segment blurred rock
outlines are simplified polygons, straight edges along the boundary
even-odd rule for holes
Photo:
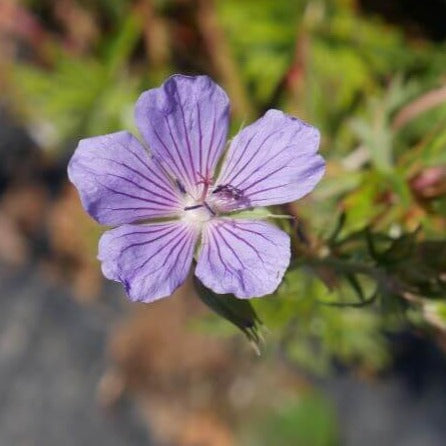
[[[82,208],[78,194],[70,184],[65,184],[60,193],[53,202],[48,212],[47,219],[47,230],[50,253],[47,265],[55,278],[62,279],[69,282],[75,297],[82,302],[90,302],[97,299],[102,289],[103,278],[100,269],[100,264],[96,259],[99,236],[105,229],[92,220]]]
[[[228,324],[228,331],[235,336],[213,336],[192,324],[201,316],[209,314],[209,309],[203,305],[194,292],[189,281],[170,298],[148,305],[133,305],[131,314],[117,326],[110,339],[110,353],[114,365],[105,376],[104,381],[109,384],[102,387],[103,400],[118,399],[124,391],[135,395],[145,412],[155,438],[162,444],[177,446],[234,446],[239,428],[250,419],[255,412],[260,412],[280,403],[290,395],[295,395],[305,385],[302,380],[269,356],[271,352],[265,351],[261,358],[257,357],[244,336]]]
[[[129,446],[150,445],[145,423],[134,406],[125,399],[111,411],[101,409],[95,398],[96,386],[105,367],[104,345],[109,327],[114,318],[110,310],[103,307],[82,308],[62,289],[51,286],[36,275],[34,267],[13,271],[0,265],[1,301],[0,328],[0,445],[17,446],[71,446],[88,445]]]
[[[325,388],[335,401],[342,434],[341,444],[345,446],[374,446],[378,445],[407,446],[438,446],[446,444],[446,425],[443,420],[446,413],[446,359],[441,351],[426,339],[408,333],[393,340],[394,344],[395,364],[391,371],[377,380],[369,380],[359,379],[351,374],[345,373],[327,382]]]
[[[3,212],[0,212],[0,260],[5,263],[11,266],[16,266],[23,265],[29,255],[29,250],[27,242],[23,236],[18,230],[13,220],[8,215]]]

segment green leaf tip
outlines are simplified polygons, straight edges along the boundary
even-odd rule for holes
[[[260,356],[260,347],[264,340],[260,331],[260,327],[262,323],[250,302],[247,300],[239,299],[231,294],[218,294],[204,286],[195,276],[194,281],[194,285],[200,300],[214,312],[228,321],[240,329],[246,336],[256,353]]]

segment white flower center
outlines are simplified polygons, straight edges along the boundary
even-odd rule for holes
[[[185,204],[184,208],[181,214],[181,220],[186,222],[196,227],[201,227],[205,223],[209,221],[213,216],[212,212],[206,205],[202,203],[198,203],[193,200],[187,200]]]

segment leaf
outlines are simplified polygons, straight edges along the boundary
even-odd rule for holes
[[[123,66],[130,56],[136,45],[141,35],[142,29],[142,19],[135,14],[129,14],[126,19],[122,23],[115,38],[111,41],[106,49],[106,64],[110,73],[114,73]]]
[[[426,321],[443,331],[446,331],[446,302],[434,302],[425,302],[423,305],[423,315]]]
[[[346,219],[346,215],[345,211],[342,211],[337,220],[335,228],[332,233],[328,238],[327,243],[329,245],[331,245],[337,241],[338,237],[344,226]]]
[[[194,277],[194,284],[198,295],[202,302],[217,314],[225,319],[240,329],[252,344],[256,352],[260,355],[260,345],[262,338],[259,329],[261,322],[250,302],[246,300],[239,299],[230,294],[218,294],[209,289],[200,282],[198,278]]]
[[[246,443],[261,446],[268,446],[273,445],[278,446],[301,445],[326,446],[338,444],[339,435],[334,408],[328,398],[320,394],[307,392],[295,399],[290,400],[270,410],[266,417],[256,418],[248,424],[252,441]]]
[[[238,212],[234,212],[230,214],[228,214],[232,217],[238,218],[253,219],[261,219],[268,218],[271,214],[269,210],[267,208],[263,207],[258,207],[260,208],[256,208],[245,210]]]
[[[375,302],[378,296],[378,288],[376,288],[367,296],[359,279],[357,274],[349,273],[344,273],[345,280],[346,282],[354,293],[358,300],[343,300],[345,292],[341,289],[339,289],[338,294],[341,298],[341,300],[329,301],[319,301],[319,303],[329,306],[342,308],[347,307],[360,308],[371,304]]]
[[[256,208],[245,210],[238,212],[230,213],[229,216],[237,218],[248,219],[265,219],[269,218],[276,219],[288,219],[293,221],[294,217],[290,215],[284,215],[274,214],[270,212],[267,208],[263,207],[258,207],[260,208]]]

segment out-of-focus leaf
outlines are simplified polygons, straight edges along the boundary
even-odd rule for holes
[[[429,301],[424,303],[422,313],[425,319],[431,324],[443,331],[446,331],[446,302],[442,301],[442,302]]]
[[[342,212],[337,220],[335,227],[331,235],[328,237],[327,242],[330,245],[336,242],[336,241],[344,226],[346,219],[346,213]]]
[[[213,311],[240,329],[252,343],[257,353],[260,353],[261,336],[259,332],[260,320],[251,304],[248,300],[238,299],[230,294],[218,294],[207,288],[194,275],[194,280],[195,288],[200,299]]]
[[[446,124],[443,124],[441,129],[436,128],[434,134],[430,140],[425,146],[421,152],[421,155],[424,163],[428,166],[435,166],[441,164],[446,164]]]
[[[115,73],[117,69],[122,67],[129,57],[134,48],[136,43],[142,32],[143,23],[141,18],[131,13],[124,20],[117,34],[107,47],[106,56],[105,58],[106,64],[110,73]]]
[[[299,398],[297,402],[288,401],[285,405],[269,415],[259,422],[259,420],[251,427],[252,431],[248,433],[248,438],[242,443],[250,446],[289,446],[293,445],[298,446],[334,446],[338,444],[338,428],[336,422],[335,413],[334,409],[327,399],[320,395],[313,393],[308,393]]]
[[[410,290],[424,297],[441,298],[446,295],[446,241],[423,241],[411,247],[412,241],[407,240],[407,246],[396,246],[396,250],[398,254],[399,262],[391,266],[391,272]],[[403,257],[405,250],[410,250],[410,255]],[[391,251],[386,255],[394,256]]]
[[[268,208],[260,207],[259,208],[255,208],[247,210],[236,212],[229,214],[232,217],[236,218],[253,219],[258,219],[267,218],[272,215],[271,214],[270,210]]]
[[[296,33],[296,23],[303,10],[303,4],[286,0],[277,0],[273,2],[266,0],[246,0],[242,2],[238,0],[227,0],[223,2],[217,2],[219,13],[233,51],[241,69],[241,74],[245,83],[251,90],[253,100],[259,104],[265,103],[280,80],[293,58],[294,40]]]

